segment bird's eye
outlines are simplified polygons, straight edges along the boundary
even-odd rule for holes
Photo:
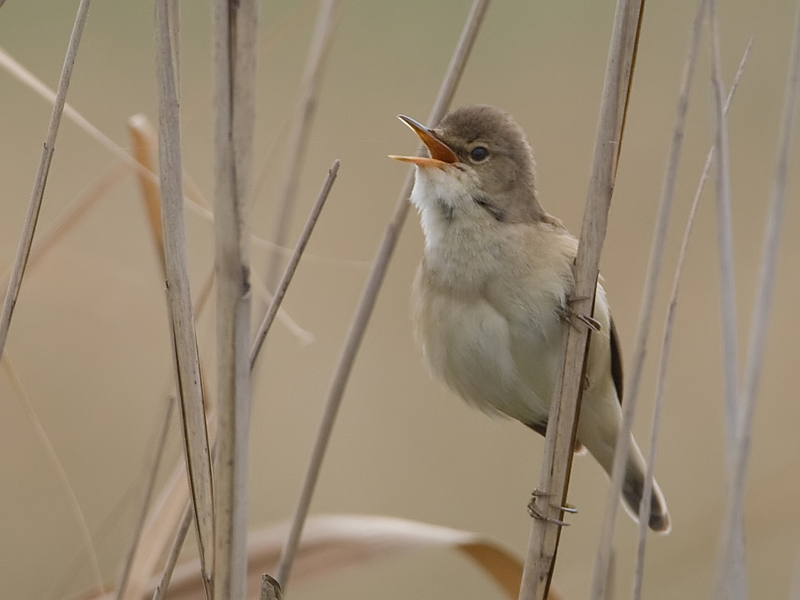
[[[480,162],[484,160],[488,157],[489,153],[488,148],[481,146],[477,146],[470,151],[470,155],[471,159],[477,162]]]

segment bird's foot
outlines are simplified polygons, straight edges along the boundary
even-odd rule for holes
[[[577,329],[578,327],[574,320],[576,319],[582,322],[591,330],[597,332],[601,331],[601,323],[589,315],[575,312],[572,308],[572,303],[582,300],[590,299],[591,297],[583,296],[581,297],[571,297],[567,298],[566,306],[562,307],[560,310],[560,315],[562,319],[566,320],[569,324]]]
[[[551,523],[558,526],[569,526],[570,524],[565,521],[556,519],[543,515],[536,506],[534,501],[531,501],[528,505],[528,514],[533,518]]]
[[[537,506],[536,502],[538,498],[548,498],[553,496],[554,494],[535,489],[532,493],[532,498],[527,507],[528,513],[532,518],[545,521],[560,526],[569,526],[570,524],[565,521],[545,516]],[[572,514],[577,513],[577,509],[568,503],[563,506],[554,506],[551,504],[550,506],[564,512]]]

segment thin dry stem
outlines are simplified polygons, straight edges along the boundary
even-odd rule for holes
[[[164,492],[158,495],[142,533],[140,542],[131,569],[128,586],[123,600],[141,600],[148,582],[152,577],[169,540],[174,538],[174,532],[185,509],[192,512],[185,472],[185,461],[181,461],[170,476]]]
[[[704,6],[702,4],[694,23],[692,41],[685,65],[680,91],[675,124],[661,194],[644,289],[642,297],[631,369],[625,387],[626,393],[623,402],[623,419],[617,438],[611,480],[607,497],[604,521],[595,570],[592,598],[606,597],[609,591],[608,574],[611,567],[613,537],[615,528],[618,502],[621,494],[628,455],[631,431],[641,379],[658,281],[662,265],[676,178],[684,132],[688,101],[702,26]],[[650,507],[649,503],[640,505],[640,523],[644,528],[649,520]]]
[[[740,500],[744,498],[744,482],[750,443],[752,419],[755,406],[757,388],[760,377],[772,296],[776,274],[777,258],[784,204],[789,159],[796,115],[798,90],[800,86],[800,3],[798,1],[789,70],[787,77],[783,113],[779,133],[779,140],[771,201],[763,239],[762,259],[758,282],[756,298],[753,310],[751,331],[741,393],[741,411],[738,430],[739,451],[734,466],[736,477],[732,495]]]
[[[134,590],[126,595],[123,600],[139,600],[144,584],[149,579],[156,561],[154,557],[160,557],[169,536],[180,519],[180,526],[175,534],[166,565],[177,560],[185,540],[184,522],[187,529],[191,522],[192,510],[183,472],[184,464],[179,464],[173,472],[170,481],[165,487],[142,534],[143,541],[134,558],[131,570]],[[207,304],[214,281],[214,269],[212,268],[206,277],[195,301],[194,312],[199,318]],[[160,587],[164,587],[165,594],[172,572],[165,569]],[[210,425],[214,424],[212,412],[208,417]],[[210,440],[214,439],[213,427],[209,431]],[[214,454],[214,445],[212,441],[211,453]],[[175,511],[176,504],[182,507]],[[188,521],[185,514],[188,510],[189,516]]]
[[[293,34],[309,20],[314,15],[316,6],[318,2],[314,0],[304,0],[300,7],[281,22],[277,24],[275,28],[266,32],[259,43],[259,56],[265,56],[292,38]],[[213,101],[213,93],[208,92],[193,102],[191,107],[185,111],[184,124],[192,123]]]
[[[732,503],[737,501],[732,497],[733,467],[735,460],[737,431],[740,413],[738,393],[737,330],[735,296],[733,240],[728,133],[723,104],[724,94],[721,72],[721,55],[716,0],[709,0],[708,9],[709,13],[712,66],[712,112],[714,121],[716,154],[716,165],[717,231],[720,273],[720,308],[722,332],[724,372],[725,443],[728,510],[734,512],[733,518],[723,525],[720,554],[721,560],[715,590],[716,598],[730,600],[744,600],[747,595],[743,514],[736,513]]]
[[[248,214],[251,196],[252,153],[254,124],[259,3],[255,0],[215,0],[213,33],[214,59],[214,183],[217,299],[218,429],[215,468],[215,541],[214,596],[215,600],[243,600],[246,592],[247,476],[251,392],[250,385],[250,313],[251,301]]]
[[[620,451],[619,441],[629,439],[632,425],[633,407],[637,399],[646,350],[646,343],[649,331],[658,277],[662,266],[667,231],[684,132],[689,99],[706,9],[706,0],[701,0],[693,23],[692,36],[686,58],[680,88],[672,139],[664,179],[654,235],[641,306],[633,359],[632,373],[625,387],[627,394],[624,398],[625,415],[616,451]],[[648,475],[645,479],[643,493],[638,512],[640,549],[643,553],[651,508],[653,459],[648,464]],[[640,597],[644,562],[640,562],[634,576],[634,597]],[[616,491],[616,500],[621,492],[621,485]]]
[[[618,434],[609,488],[606,503],[606,511],[596,558],[589,598],[596,600],[606,597],[610,584],[608,575],[612,572],[613,552],[613,539],[615,528],[618,502],[625,474],[630,435],[635,406],[635,393],[638,389],[641,372],[641,364],[635,364],[632,374],[625,386],[628,396],[623,402],[623,423]],[[638,326],[639,334],[635,351],[634,362],[643,363],[645,347],[653,301],[661,260],[672,196],[671,190],[664,192],[659,210],[659,220],[648,272],[648,279]],[[641,0],[637,9],[634,1],[627,9],[631,13],[626,18],[628,30],[637,23],[635,39],[624,44],[621,50],[631,52],[633,62],[635,58],[645,0]],[[632,69],[627,80],[626,95],[626,103],[623,109],[623,125],[632,82],[633,73]],[[571,461],[572,453],[567,449],[567,460]],[[673,184],[668,179],[665,188],[671,188]],[[678,151],[671,158],[677,163]],[[599,251],[595,268],[599,265]],[[620,154],[618,150],[616,157],[618,163]],[[620,130],[620,139],[624,131]],[[606,216],[609,208],[606,204]],[[582,382],[582,377],[575,382]]]
[[[338,159],[332,166],[322,190],[299,241],[295,254],[287,267],[287,273],[294,270],[305,246],[338,172],[339,162]],[[181,524],[177,532],[168,556],[167,565],[153,600],[162,600],[168,587],[174,567],[183,546],[191,517],[191,513],[187,504]],[[278,312],[282,297],[277,300],[273,296],[268,314],[272,314],[272,320]],[[260,344],[256,341],[251,352],[251,371],[254,366]],[[291,280],[291,275],[284,274],[279,290],[287,288]],[[210,287],[213,277],[209,277],[200,297],[205,298]],[[266,327],[262,324],[264,330],[264,338],[270,326],[265,319]],[[212,443],[212,451],[213,453],[216,443]]]
[[[279,246],[285,245],[297,195],[300,177],[305,160],[317,106],[318,96],[341,7],[341,0],[324,0],[320,5],[318,16],[304,72],[301,88],[301,95],[289,141],[288,164],[278,204],[278,212],[274,224],[271,239]],[[273,251],[266,276],[266,288],[271,291],[275,289],[282,262],[282,254]]]
[[[705,11],[705,0],[701,1],[694,23],[692,38],[685,64],[681,83],[673,133],[661,193],[640,311],[632,362],[625,388],[626,393],[622,402],[624,416],[616,447],[615,461],[619,460],[619,468],[624,472],[636,403],[638,396],[658,281],[662,266],[668,228],[685,128],[686,117]],[[612,482],[605,518],[614,519],[617,512],[616,508],[622,488],[623,477],[619,477]],[[650,514],[650,498],[646,504],[642,498],[639,509],[640,526],[646,529]],[[645,485],[652,488],[652,481],[646,481]]]
[[[20,290],[32,244],[44,193],[48,174],[55,149],[55,143],[65,103],[74,64],[91,0],[81,0],[77,12],[67,49],[46,137],[32,191],[27,214],[0,316],[0,357],[2,357],[14,309]]]
[[[722,556],[724,563],[718,574],[718,580],[728,580],[733,570],[744,568],[744,550],[743,531],[745,486],[757,390],[765,349],[771,302],[775,282],[781,223],[784,210],[785,190],[800,80],[800,2],[798,2],[785,93],[772,191],[763,240],[762,257],[753,311],[747,359],[743,376],[743,385],[738,398],[734,453],[723,530],[728,535],[722,539],[725,546]],[[738,590],[739,597],[746,598],[746,590]]]
[[[347,382],[388,266],[409,207],[408,199],[413,185],[413,170],[409,170],[389,223],[385,231],[352,322],[332,380],[320,425],[304,479],[302,490],[293,514],[290,532],[280,558],[276,578],[285,590],[320,469]],[[475,0],[429,117],[428,124],[434,127],[447,111],[459,82],[490,0]],[[419,152],[424,152],[421,146]]]
[[[120,149],[119,145],[105,135],[67,103],[63,113],[89,135],[112,153],[128,167],[134,170],[141,179],[157,184],[158,178],[154,172],[148,170],[134,158]],[[12,75],[52,104],[55,100],[55,93],[51,90],[13,58],[0,48],[0,67],[4,68]],[[183,172],[186,207],[200,217],[210,223],[214,223],[214,216],[201,192],[188,174]],[[370,261],[340,259],[304,253],[305,262],[316,262],[358,268],[367,268],[371,265]],[[281,246],[251,234],[251,242],[258,246],[268,248],[283,255],[289,256],[293,252],[292,248]],[[34,246],[29,263],[33,260],[38,248]],[[290,327],[296,335],[296,327]],[[304,340],[306,336],[298,335]],[[311,1],[306,6],[312,6]],[[98,183],[98,188],[102,185]]]
[[[652,494],[653,473],[658,442],[658,434],[672,335],[677,305],[677,298],[682,271],[699,202],[713,160],[714,146],[712,146],[708,153],[690,210],[683,236],[676,265],[664,328],[658,374],[656,383],[650,442],[642,505],[649,507]],[[640,508],[637,554],[637,560],[632,599],[639,600],[641,596],[646,541],[648,528],[647,523],[650,508],[645,515]],[[751,37],[746,47],[725,104],[724,110],[726,114],[744,68],[753,41]],[[704,5],[699,10],[704,11]]]
[[[155,5],[156,68],[159,105],[159,153],[162,221],[169,313],[173,334],[178,391],[181,402],[187,469],[195,512],[203,579],[208,585],[213,567],[214,513],[211,461],[189,281],[183,204],[178,81],[177,76],[179,66],[174,48],[178,39],[179,26],[176,0],[158,0]]]
[[[719,27],[716,9],[716,0],[709,0],[712,52],[712,108],[715,128],[718,230],[718,238],[721,286],[720,291],[720,312],[722,319],[722,330],[725,374],[724,379],[726,454],[729,472],[733,461],[733,451],[738,415],[737,333],[735,297],[733,239],[730,181],[729,151],[727,122],[724,116],[723,103],[724,93],[721,72],[721,54],[719,38]]]
[[[126,589],[138,546],[141,540],[143,530],[149,511],[154,491],[157,476],[166,445],[170,424],[175,403],[175,398],[171,396],[168,400],[162,428],[156,446],[153,458],[153,463],[149,470],[149,475],[138,520],[133,533],[133,537],[115,593],[116,600],[122,600]]]
[[[315,338],[312,333],[304,329],[297,323],[292,318],[282,307],[278,309],[277,316],[291,333],[303,344],[309,344],[313,342]],[[251,271],[251,283],[255,294],[267,305],[271,303],[274,297],[267,289],[263,281],[258,275],[256,271]]]
[[[573,306],[576,312],[590,315],[593,310],[599,267],[599,260],[606,229],[608,212],[615,178],[641,20],[642,2],[620,0],[617,5],[598,122],[590,182],[575,269],[575,286],[573,294],[578,300]],[[562,519],[561,511],[556,506],[565,502],[571,465],[589,337],[588,328],[565,327],[565,345],[562,373],[553,395],[548,424],[541,475],[537,490],[553,495],[548,498],[555,501],[540,503],[539,508],[545,518]],[[547,597],[552,578],[561,527],[542,519],[534,519],[532,526],[519,600]],[[595,573],[594,589],[603,591],[608,572],[608,559],[598,558]]]
[[[174,539],[173,544],[168,555],[166,564],[159,584],[153,594],[153,600],[164,600],[176,565],[184,542],[192,521],[193,513],[191,506],[188,502],[183,511],[180,523]]]
[[[163,250],[163,242],[160,209],[160,193],[152,177],[148,176],[152,169],[153,142],[154,136],[150,125],[144,115],[136,115],[128,120],[128,127],[133,140],[134,156],[146,171],[139,170],[137,173],[153,238],[163,271],[164,267]],[[291,332],[304,343],[310,343],[313,339],[313,335],[301,328],[284,310],[279,310],[278,315]],[[197,301],[197,306],[203,306],[213,283],[214,274],[213,270],[205,280]],[[273,296],[267,291],[265,286],[259,287],[255,280],[253,284],[257,291],[263,291],[267,298],[269,303]],[[196,189],[192,195],[197,201],[202,203],[202,194]],[[184,171],[184,182],[189,184],[188,176]],[[213,217],[209,210],[210,220],[213,223]],[[259,240],[254,236],[250,236],[253,241]]]
[[[256,335],[250,355],[250,369],[253,369],[259,353],[274,319],[278,311],[307,244],[337,176],[340,164],[338,158],[329,170],[326,179],[299,238],[294,252],[271,301],[269,307]]]

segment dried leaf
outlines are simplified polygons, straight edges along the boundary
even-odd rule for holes
[[[365,515],[323,515],[309,518],[305,526],[293,569],[293,582],[310,581],[346,568],[366,565],[375,561],[414,552],[435,549],[455,549],[467,556],[501,587],[508,598],[517,598],[523,567],[520,558],[510,549],[486,536],[455,529],[392,517]],[[288,522],[250,533],[248,540],[248,566],[247,599],[258,600],[262,574],[274,572],[289,529]],[[167,597],[171,600],[201,600],[205,595],[197,559],[176,567]],[[135,600],[149,600],[160,579],[155,577]],[[86,600],[111,600],[110,596],[86,598]],[[551,589],[550,600],[559,600],[560,596]]]

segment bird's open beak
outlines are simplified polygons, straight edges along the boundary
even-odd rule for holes
[[[398,118],[411,128],[420,138],[429,151],[431,157],[405,156],[390,155],[389,157],[397,160],[414,164],[420,166],[443,168],[448,164],[454,164],[458,162],[458,159],[454,152],[445,144],[439,140],[433,135],[432,131],[420,123],[409,117],[400,114]]]

